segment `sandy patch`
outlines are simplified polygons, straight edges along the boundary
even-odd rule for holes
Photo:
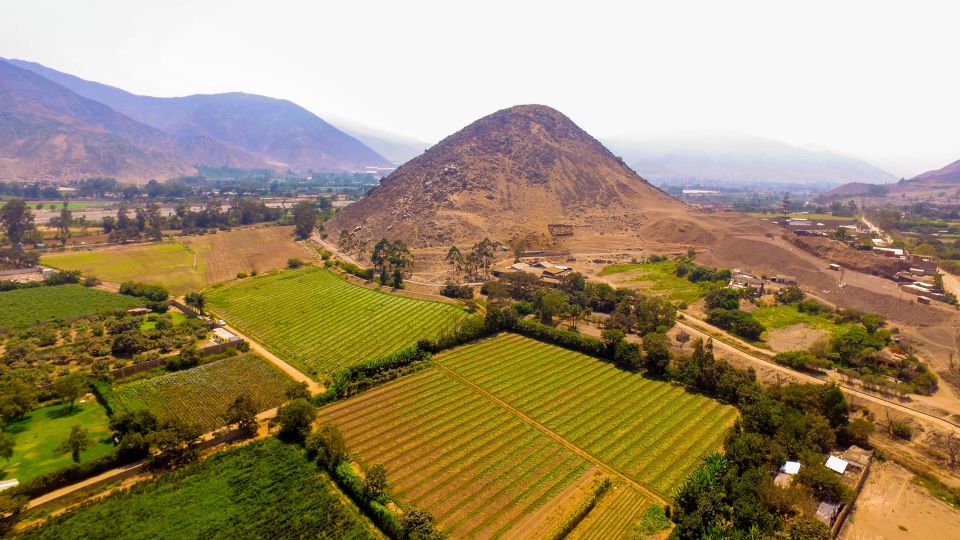
[[[767,342],[773,352],[780,352],[796,350],[806,350],[818,340],[829,335],[826,331],[815,328],[805,324],[797,324],[785,328],[772,330],[768,331]]]
[[[922,488],[912,483],[913,474],[893,462],[875,463],[863,491],[857,501],[852,515],[840,537],[844,540],[908,539],[960,538],[960,512],[932,496]]]

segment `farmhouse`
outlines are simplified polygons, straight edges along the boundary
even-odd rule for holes
[[[217,328],[213,329],[211,340],[219,344],[223,344],[236,343],[240,341],[239,337],[223,328]]]

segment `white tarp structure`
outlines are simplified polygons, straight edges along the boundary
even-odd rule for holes
[[[781,467],[781,472],[791,475],[796,475],[799,471],[801,466],[800,462],[788,461]]]
[[[840,474],[844,474],[845,471],[848,465],[848,462],[842,459],[835,456],[830,456],[827,460],[825,464],[826,467]]]
[[[6,480],[0,481],[0,491],[2,491],[19,485],[19,480],[15,479]]]

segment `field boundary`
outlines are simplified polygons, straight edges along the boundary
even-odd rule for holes
[[[599,458],[583,449],[494,395],[442,365],[438,363],[436,367],[447,376],[471,389],[517,417],[521,420],[554,440],[572,452],[599,467],[606,472],[619,478],[645,495],[663,504],[671,504],[664,497],[622,473]]]

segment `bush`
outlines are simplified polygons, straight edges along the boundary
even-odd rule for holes
[[[303,264],[303,263],[300,259],[296,258],[290,258],[287,262],[287,268],[293,269],[300,268]]]
[[[278,435],[280,438],[291,441],[304,441],[311,430],[312,423],[316,416],[317,412],[315,407],[308,401],[304,399],[296,399],[280,407],[276,419],[280,427]]]
[[[249,276],[248,275],[248,274],[244,272],[239,272],[236,274],[236,278],[239,279],[243,279]]]
[[[167,300],[169,296],[168,290],[162,286],[145,284],[143,283],[129,281],[121,284],[119,292],[126,295],[138,297],[142,297],[155,302],[163,302]]]
[[[791,304],[800,302],[804,300],[806,295],[801,288],[795,285],[792,285],[781,289],[774,295],[777,301],[784,304]]]
[[[765,328],[762,324],[755,320],[751,314],[738,310],[729,310],[720,308],[708,311],[707,322],[722,329],[729,331],[734,334],[750,341],[756,341],[760,339]]]
[[[440,291],[441,295],[452,298],[471,299],[473,298],[474,294],[473,288],[468,285],[458,285],[451,283],[447,283]]]
[[[80,272],[75,270],[71,270],[69,271],[59,271],[47,277],[43,280],[46,285],[51,286],[67,284],[75,284],[80,282]]]
[[[900,420],[892,420],[890,424],[890,432],[894,437],[905,440],[910,440],[912,437],[912,427],[908,422]]]
[[[83,285],[87,287],[94,287],[100,284],[101,280],[94,276],[90,275],[85,277],[83,281]]]
[[[513,330],[520,334],[566,348],[581,352],[600,358],[612,359],[605,343],[598,339],[559,329],[530,320],[518,320]]]
[[[819,358],[807,352],[801,351],[789,351],[775,354],[773,360],[778,363],[794,369],[800,370],[826,368],[831,366],[830,362],[824,359]]]
[[[372,268],[368,269],[364,269],[357,265],[337,258],[333,263],[338,267],[350,274],[370,282],[374,276],[374,271]]]

